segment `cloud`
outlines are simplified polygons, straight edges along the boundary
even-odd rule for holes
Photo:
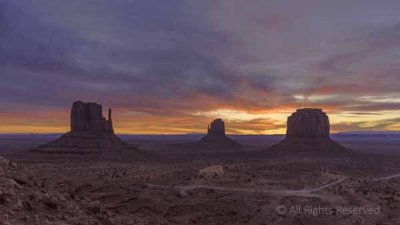
[[[357,131],[363,130],[378,131],[391,130],[391,127],[398,127],[400,124],[400,118],[393,118],[389,119],[385,119],[373,121],[368,121],[356,122],[338,123],[333,125],[332,127],[336,132],[345,131],[350,131],[348,130]]]
[[[399,4],[388,0],[387,4],[370,1],[341,1],[316,3],[308,0],[296,3],[281,1],[253,1],[244,3],[240,1],[192,1],[174,0],[162,2],[153,0],[123,1],[88,0],[66,1],[40,0],[36,1],[16,0],[0,1],[0,100],[2,117],[13,114],[28,124],[43,125],[47,123],[46,117],[39,115],[31,122],[26,111],[39,112],[49,111],[56,112],[67,111],[74,100],[95,101],[114,108],[122,114],[131,111],[142,113],[144,121],[156,121],[158,125],[151,126],[154,131],[160,132],[164,129],[176,132],[167,122],[177,124],[179,132],[197,128],[194,121],[207,122],[210,116],[192,116],[197,112],[210,112],[220,110],[242,111],[249,114],[278,113],[284,115],[299,107],[322,107],[332,113],[345,112],[373,114],[378,118],[382,110],[392,110],[394,114],[399,108],[397,103],[363,101],[363,97],[372,95],[378,98],[398,93],[400,67],[397,62],[400,42]],[[263,132],[282,129],[284,122],[256,121],[249,119],[241,123],[233,123],[232,132]],[[141,123],[129,124],[138,114],[123,117],[116,123],[126,131],[135,130]],[[55,113],[52,118],[62,120],[62,114]],[[14,125],[21,125],[15,118]],[[187,118],[187,123],[178,118]],[[305,96],[301,100],[295,96]],[[61,128],[65,122],[59,122]]]

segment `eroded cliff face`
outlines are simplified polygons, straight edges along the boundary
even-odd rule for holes
[[[329,119],[325,112],[320,109],[315,109],[307,108],[305,109],[299,109],[288,118],[287,125],[287,135],[286,133],[287,138],[310,138],[329,137],[330,133],[330,128]]]
[[[77,101],[73,103],[71,110],[71,117],[70,115],[71,123],[71,131],[91,131],[95,132],[114,133],[111,116],[111,109],[109,109],[109,118],[108,120],[103,116],[102,111],[102,105],[95,103],[88,102],[90,103],[84,103],[80,101]]]

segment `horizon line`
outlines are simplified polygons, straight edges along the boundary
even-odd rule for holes
[[[135,136],[133,135],[142,136],[147,136],[156,135],[160,136],[187,135],[205,135],[208,133],[116,133],[116,135],[130,135]],[[400,130],[365,130],[366,131],[360,130],[355,130],[353,131],[344,131],[331,133],[331,135],[339,134],[344,133],[400,133]],[[67,133],[65,132],[61,132],[43,133],[37,132],[39,133],[27,132],[5,133],[0,132],[0,135],[61,135]],[[275,136],[286,135],[286,133],[269,134],[243,133],[226,133],[226,135],[249,136],[249,135],[256,136]]]

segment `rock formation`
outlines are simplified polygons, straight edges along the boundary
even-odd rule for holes
[[[111,108],[108,112],[108,119],[104,118],[102,112],[102,105],[95,103],[86,103],[79,101],[73,103],[70,116],[71,120],[71,130],[57,139],[47,144],[39,146],[38,148],[31,150],[36,152],[57,153],[66,153],[85,154],[90,153],[113,152],[111,150],[118,150],[130,148],[135,148],[130,146],[114,134],[113,123],[112,125]]]
[[[223,120],[219,118],[215,120],[214,120],[208,128],[207,134],[221,134],[225,135],[225,124]]]
[[[287,138],[294,138],[315,137],[315,138],[322,137],[329,137],[330,133],[330,128],[329,119],[325,112],[320,109],[299,109],[289,117],[287,123]]]
[[[108,133],[114,133],[112,122],[111,113],[111,109],[109,109],[108,116],[108,120],[105,119],[102,114],[102,106],[96,103],[84,103],[80,101],[76,101],[78,102],[74,102],[71,111],[71,131],[88,131]]]
[[[286,139],[277,144],[272,146],[270,150],[275,150],[281,152],[343,152],[348,151],[347,149],[330,138],[330,126],[329,119],[326,113],[319,109],[306,108],[304,109],[299,109],[288,118],[287,123]]]
[[[225,124],[223,120],[219,118],[215,120],[208,126],[207,135],[201,139],[200,143],[206,145],[210,147],[240,147],[241,145],[232,139],[225,135]]]

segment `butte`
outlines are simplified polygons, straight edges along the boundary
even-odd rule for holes
[[[330,138],[330,124],[328,115],[320,109],[305,108],[303,109],[299,109],[288,118],[287,123],[287,127],[286,138],[282,141],[270,147],[270,150],[278,152],[297,153],[341,153],[350,151]]]
[[[111,109],[108,110],[108,119],[105,118],[102,113],[102,107],[100,104],[89,102],[88,104],[81,101],[77,101],[73,103],[70,116],[70,124],[71,130],[55,140],[41,146],[31,151],[44,153],[79,154],[106,153],[117,152],[121,150],[132,150],[130,151],[138,150],[134,147],[129,145],[114,134],[114,130],[112,120]]]
[[[208,127],[207,131],[207,135],[202,138],[201,139],[199,143],[200,144],[204,146],[211,147],[233,148],[243,147],[242,146],[242,145],[232,139],[225,134],[225,124],[223,120],[219,118],[211,122],[211,123]]]

